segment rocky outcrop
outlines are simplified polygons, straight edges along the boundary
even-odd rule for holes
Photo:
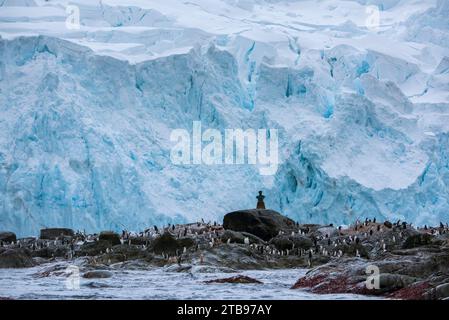
[[[99,240],[102,241],[106,241],[110,243],[112,246],[121,244],[120,240],[120,236],[116,233],[112,231],[102,231],[99,236]]]
[[[167,232],[162,235],[153,241],[151,245],[151,249],[156,253],[162,253],[174,255],[183,251],[184,247],[188,248],[192,247],[195,243],[194,239],[188,238],[176,239],[169,233]]]
[[[242,210],[229,213],[224,216],[223,227],[228,230],[243,232],[247,232],[257,236],[265,241],[267,241],[278,235],[280,231],[289,231],[294,229],[295,225],[294,221],[273,210],[267,210],[251,209],[249,210]]]
[[[295,248],[304,249],[302,250],[307,250],[313,247],[314,245],[313,241],[308,237],[296,234],[294,235],[279,235],[271,239],[269,243],[275,246],[276,249],[281,250],[292,250]]]
[[[90,271],[83,274],[83,278],[91,279],[94,278],[109,278],[113,276],[112,272],[105,270],[93,270],[95,271]]]
[[[47,229],[42,229],[40,232],[40,239],[51,240],[60,239],[66,237],[73,237],[75,232],[71,229],[65,228],[45,228]]]
[[[0,268],[22,268],[33,267],[35,264],[30,254],[29,250],[18,248],[11,249],[9,248],[0,248]]]
[[[264,283],[256,279],[247,276],[241,275],[237,275],[239,276],[229,277],[230,278],[217,279],[205,281],[205,283],[211,284],[212,283],[225,283],[244,284],[262,284]]]
[[[82,245],[77,252],[78,257],[79,256],[94,256],[99,255],[105,253],[107,249],[111,247],[111,243],[109,241],[99,240],[100,241],[91,242],[87,242]]]
[[[14,242],[18,239],[16,239],[16,235],[12,232],[0,232],[0,242],[9,243]]]
[[[310,270],[304,277],[299,279],[292,288],[307,288],[315,293],[347,293],[371,295],[381,295],[397,299],[440,299],[444,298],[448,288],[444,284],[449,282],[449,271],[448,267],[449,255],[447,248],[436,249],[432,247],[421,247],[418,251],[413,248],[377,256],[370,259],[346,257],[334,260]],[[374,288],[367,286],[367,282],[375,279],[368,277],[373,275],[372,270],[376,270],[380,272],[377,279],[379,286]]]

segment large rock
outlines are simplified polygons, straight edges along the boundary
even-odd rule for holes
[[[8,243],[15,242],[16,240],[16,235],[12,232],[0,232],[0,241]]]
[[[204,282],[208,284],[217,283],[226,283],[245,284],[262,284],[264,283],[256,279],[247,276],[241,275],[240,275],[232,277],[228,278],[210,280],[204,281]]]
[[[99,236],[99,240],[102,241],[107,241],[113,246],[121,244],[120,240],[120,236],[116,233],[112,231],[102,231]]]
[[[45,228],[47,229],[42,229],[40,232],[40,239],[50,240],[54,240],[58,238],[69,237],[73,237],[75,232],[71,229],[65,228]]]
[[[405,287],[410,285],[417,280],[415,278],[404,275],[398,274],[392,274],[384,273],[379,275],[380,289],[383,292],[389,292],[397,290]]]
[[[272,244],[279,250],[292,250],[293,248],[297,248],[306,250],[310,249],[314,245],[312,240],[307,237],[296,234],[294,236],[290,235],[279,235],[275,237],[270,240],[270,244]]]
[[[253,234],[266,241],[278,235],[280,230],[288,231],[294,229],[295,223],[294,221],[272,210],[267,210],[251,209],[249,210],[244,210],[232,212],[225,215],[223,223],[223,227],[226,229],[235,231],[246,232]]]
[[[190,238],[176,239],[169,233],[167,232],[162,235],[153,241],[151,246],[153,251],[157,253],[175,254],[178,250],[179,253],[184,247],[188,248],[194,245],[195,241]]]
[[[89,278],[87,279],[98,278],[109,278],[113,276],[112,272],[105,270],[95,270],[93,271],[89,271],[83,274],[83,278]]]
[[[384,226],[390,229],[394,226],[393,225],[391,222],[387,221],[385,221],[384,224]]]
[[[437,296],[439,299],[443,299],[449,297],[449,283],[445,283],[436,287],[435,291]]]
[[[5,249],[1,248],[0,251],[0,268],[22,268],[33,267],[35,264],[33,260],[29,251],[25,249]]]

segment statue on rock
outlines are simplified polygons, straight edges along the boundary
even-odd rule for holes
[[[256,208],[259,209],[266,209],[265,206],[264,200],[265,196],[262,193],[262,191],[259,191],[259,195],[256,198],[258,199],[257,206]]]

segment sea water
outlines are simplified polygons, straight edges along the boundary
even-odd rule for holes
[[[240,299],[256,300],[273,299],[287,300],[296,299],[300,300],[323,299],[374,299],[370,297],[348,294],[336,294],[320,295],[311,293],[304,289],[289,289],[293,284],[306,273],[306,269],[258,270],[249,270],[233,273],[168,272],[163,268],[157,268],[146,270],[130,270],[122,269],[110,270],[113,277],[102,279],[86,279],[81,276],[78,280],[79,286],[67,286],[67,276],[51,275],[47,277],[41,277],[37,276],[52,264],[47,264],[36,267],[23,269],[0,269],[0,297],[16,299],[196,299],[217,300]],[[263,282],[263,284],[205,284],[206,280],[230,277],[238,274],[248,276]]]

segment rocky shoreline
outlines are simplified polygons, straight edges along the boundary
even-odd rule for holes
[[[117,268],[143,270],[162,267],[171,272],[212,272],[235,273],[241,270],[303,268],[309,268],[307,274],[292,285],[292,290],[301,289],[320,294],[343,293],[358,294],[398,299],[449,299],[449,226],[416,228],[405,222],[377,222],[373,220],[358,221],[346,228],[326,225],[299,224],[271,210],[242,210],[225,215],[223,224],[201,222],[183,225],[170,225],[163,228],[153,227],[137,233],[124,231],[120,234],[109,231],[89,235],[68,229],[43,229],[39,238],[29,238],[17,239],[12,232],[0,232],[0,268],[27,268],[51,262],[58,262],[35,274],[36,277],[67,276],[67,266],[74,265],[78,267],[83,278],[107,278],[111,276],[110,270]],[[258,279],[250,279],[237,276],[209,281],[215,283],[259,283]]]

